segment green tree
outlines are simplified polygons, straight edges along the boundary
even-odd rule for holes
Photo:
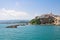
[[[33,19],[29,22],[32,24],[36,24],[36,25],[40,24],[40,19]]]

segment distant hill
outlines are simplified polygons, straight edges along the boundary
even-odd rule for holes
[[[26,23],[30,21],[28,20],[0,20],[0,24],[4,23],[2,24],[7,23],[9,24],[10,23]]]

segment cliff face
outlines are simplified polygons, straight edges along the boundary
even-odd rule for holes
[[[56,25],[60,25],[60,17],[55,17],[54,24]]]

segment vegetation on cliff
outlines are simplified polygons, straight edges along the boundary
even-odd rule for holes
[[[41,24],[40,21],[40,19],[33,19],[29,22],[32,24]]]

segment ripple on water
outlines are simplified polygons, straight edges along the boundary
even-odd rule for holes
[[[0,31],[0,40],[60,40],[60,27],[51,25],[45,25],[47,26],[43,25],[45,26],[41,25],[31,25],[27,26],[20,26],[17,28],[1,28]]]

